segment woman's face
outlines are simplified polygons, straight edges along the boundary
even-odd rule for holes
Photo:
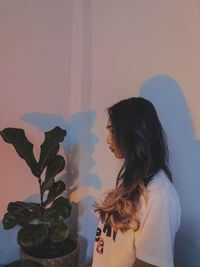
[[[106,129],[108,130],[107,142],[109,145],[110,150],[113,152],[116,158],[123,158],[123,157],[119,151],[115,143],[113,136],[114,136],[113,134],[113,130],[110,119],[109,119],[107,123]]]

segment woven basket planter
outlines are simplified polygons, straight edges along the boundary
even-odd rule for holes
[[[45,259],[37,258],[38,257],[29,256],[28,254],[24,253],[22,249],[20,247],[20,257],[21,261],[27,260],[31,260],[32,261],[40,264],[44,267],[77,267],[78,258],[80,245],[78,240],[71,238],[72,240],[76,242],[77,245],[75,250],[74,250],[70,253],[61,257]]]

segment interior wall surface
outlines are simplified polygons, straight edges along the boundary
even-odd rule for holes
[[[71,75],[72,37],[72,29],[73,1],[35,0],[21,0],[17,1],[9,0],[1,0],[0,5],[0,88],[1,93],[0,104],[0,124],[1,130],[8,127],[23,128],[28,138],[34,145],[34,152],[38,161],[40,150],[40,146],[44,139],[44,132],[52,130],[56,125],[66,129],[70,118],[70,97]],[[1,179],[0,196],[0,219],[2,219],[9,202],[20,200],[38,201],[39,197],[39,188],[37,180],[33,175],[25,161],[18,156],[12,145],[5,143],[0,137],[0,145],[1,149],[0,158],[1,162],[0,175]],[[3,230],[2,222],[0,225],[0,265],[2,266],[15,260],[19,259],[19,248],[16,241],[18,227],[8,230]],[[66,157],[66,140],[61,146],[60,153]],[[60,180],[64,174],[65,176],[66,169],[61,174]]]
[[[200,135],[199,80],[199,65],[200,55],[199,51],[200,39],[199,31],[200,17],[200,1],[178,1],[174,0],[164,1],[128,0],[124,1],[116,0],[106,1],[92,1],[92,49],[91,53],[92,61],[92,96],[91,107],[96,110],[97,115],[93,129],[99,139],[94,154],[94,158],[97,163],[93,170],[102,181],[102,189],[90,192],[100,200],[103,192],[114,187],[117,174],[122,163],[113,156],[106,143],[106,129],[107,116],[105,109],[122,99],[134,96],[141,96],[150,100],[155,106],[167,136],[170,153],[170,165],[173,177],[173,182],[180,196],[182,211],[181,225],[177,235],[175,246],[175,267],[199,267],[200,255],[200,232],[199,227],[200,223],[199,194],[200,182],[198,170],[200,155],[199,139]]]
[[[177,235],[175,247],[175,267],[198,267],[200,260],[200,226],[199,192],[200,184],[198,166],[200,155],[199,140],[200,136],[199,99],[199,87],[198,72],[200,59],[199,50],[200,41],[199,26],[199,18],[200,5],[199,1],[175,0],[162,1],[148,0],[68,0],[19,1],[3,0],[0,4],[0,29],[1,33],[0,52],[1,56],[0,69],[1,80],[0,119],[1,129],[8,127],[20,127],[25,129],[29,138],[35,144],[34,151],[39,156],[39,147],[43,140],[43,132],[48,130],[56,124],[68,130],[68,137],[61,148],[62,154],[67,158],[68,166],[61,176],[70,188],[67,193],[73,204],[71,232],[78,233],[81,244],[79,267],[92,260],[92,252],[98,218],[94,212],[93,203],[102,199],[105,192],[114,187],[117,174],[122,164],[121,160],[117,160],[109,150],[106,141],[106,129],[107,117],[106,108],[122,99],[134,96],[141,96],[147,98],[154,104],[167,135],[170,152],[170,164],[173,176],[173,181],[180,197],[182,209],[181,226]],[[12,147],[0,140],[1,174],[0,210],[2,219],[8,202],[37,197],[37,184],[26,165],[17,155]],[[6,231],[0,226],[0,264],[5,264],[18,258],[18,248],[15,241],[17,229]]]

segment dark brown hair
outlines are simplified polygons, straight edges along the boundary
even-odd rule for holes
[[[118,175],[115,189],[109,192],[101,203],[95,205],[96,209],[95,211],[99,213],[101,221],[109,223],[113,229],[117,230],[126,231],[129,229],[139,230],[140,225],[139,215],[140,201],[141,194],[147,202],[147,198],[146,187],[156,173],[162,169],[171,181],[172,178],[171,173],[168,167],[168,150],[165,139],[165,134],[157,115],[157,113],[152,103],[145,99],[140,97],[133,97],[119,102],[107,109],[112,128],[114,142],[122,155],[123,155],[124,161],[123,165]]]

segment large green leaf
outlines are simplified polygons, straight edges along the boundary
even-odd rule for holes
[[[27,138],[23,129],[15,128],[7,128],[2,131],[0,131],[0,134],[5,142],[12,144],[14,147],[19,156],[24,159],[31,169],[32,173],[37,177],[41,176],[40,175],[38,167],[38,164],[34,156],[33,151],[33,144],[29,142],[29,141]]]
[[[68,218],[70,216],[72,207],[70,203],[68,198],[65,198],[61,196],[61,197],[58,198],[52,203],[51,208],[55,208],[61,212],[63,217],[64,217],[64,219]]]
[[[61,212],[55,208],[49,208],[47,209],[46,209],[42,218],[42,223],[49,226],[50,227],[62,224],[64,220],[64,218]]]
[[[46,209],[42,218],[42,222],[50,226],[54,226],[62,224],[64,220],[70,216],[72,206],[71,208],[71,206],[68,199],[61,197],[57,199],[56,199],[50,208]]]
[[[42,193],[43,193],[47,190],[49,190],[52,186],[54,182],[54,177],[64,169],[65,165],[65,161],[63,157],[59,155],[56,155],[55,158],[54,158],[48,163],[44,182],[42,184]]]
[[[8,212],[4,215],[3,222],[4,229],[10,229],[17,225],[18,224],[22,226],[29,223],[32,220],[40,217],[40,205],[35,203],[27,203],[19,201],[15,202],[10,202],[7,208]]]
[[[43,170],[52,159],[53,158],[55,157],[59,150],[59,143],[63,141],[67,133],[66,130],[64,130],[57,126],[53,129],[47,132],[45,132],[45,139],[42,145],[41,146],[41,150],[39,162],[39,167],[41,174]]]
[[[55,200],[52,204],[51,207],[58,207],[62,205],[64,205],[68,207],[70,206],[71,208],[71,205],[68,198],[63,198],[65,197],[61,196]]]
[[[64,182],[60,181],[56,182],[55,182],[49,191],[47,198],[48,199],[44,202],[44,206],[46,206],[55,200],[57,197],[58,196],[65,190],[65,186]]]
[[[18,222],[15,216],[14,217],[11,213],[7,212],[8,213],[5,213],[2,221],[4,229],[6,230],[10,229],[14,227],[18,224]]]
[[[47,227],[43,224],[29,224],[24,226],[19,230],[17,238],[17,241],[20,246],[27,248],[35,247],[40,245],[44,243],[45,239],[47,238],[48,232]]]
[[[36,203],[28,203],[20,201],[15,201],[17,202],[10,202],[8,205],[7,210],[10,212],[15,212],[19,210],[26,209],[31,212],[39,208],[40,206],[40,204]]]
[[[52,229],[52,231],[50,235],[50,240],[55,243],[62,242],[69,236],[69,231],[68,227],[65,223],[61,223],[63,224],[59,225]]]

